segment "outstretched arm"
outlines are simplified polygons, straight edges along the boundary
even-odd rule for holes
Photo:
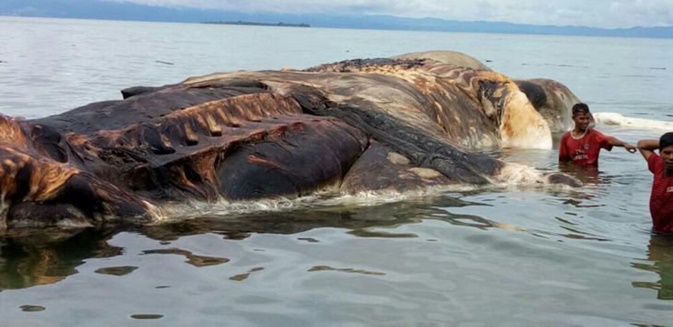
[[[609,138],[608,136],[608,143],[611,145],[615,146],[624,147],[627,151],[631,153],[635,153],[637,149],[636,146],[634,146],[628,143],[622,141],[614,137],[610,136]]]
[[[642,140],[638,141],[637,145],[638,149],[642,155],[645,159],[646,160],[648,160],[650,156],[655,152],[653,151],[659,148],[659,141],[654,139],[644,139],[646,140]]]

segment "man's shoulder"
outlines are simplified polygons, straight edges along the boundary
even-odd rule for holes
[[[587,135],[593,135],[597,137],[604,137],[607,136],[603,133],[599,131],[594,128],[589,128],[587,132]]]
[[[658,163],[660,161],[660,157],[657,153],[653,151],[647,159],[648,162]],[[663,165],[663,162],[662,163]]]
[[[592,128],[588,130],[587,131],[586,136],[589,141],[590,139],[590,142],[595,142],[603,144],[603,143],[607,143],[610,137],[607,135],[593,128]]]
[[[664,168],[664,164],[660,157],[656,152],[652,152],[648,158],[646,159],[648,164],[648,167],[652,173],[656,176],[658,172],[663,172]]]

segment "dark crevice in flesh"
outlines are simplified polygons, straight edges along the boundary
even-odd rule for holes
[[[538,110],[545,105],[547,101],[547,97],[543,87],[537,84],[531,82],[525,81],[516,81],[516,83],[519,88],[527,97],[536,110]]]
[[[329,116],[338,118],[363,131],[377,141],[406,156],[416,166],[434,169],[453,180],[467,183],[480,185],[490,183],[484,175],[494,175],[503,164],[499,161],[487,155],[470,153],[464,151],[454,145],[439,139],[407,124],[385,113],[350,106],[338,105],[325,100],[317,101],[314,95],[301,96],[299,92],[294,95],[306,113],[319,116]]]

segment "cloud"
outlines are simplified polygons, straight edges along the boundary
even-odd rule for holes
[[[219,9],[244,12],[264,12],[310,14],[374,14],[421,18],[430,17],[450,20],[471,21],[493,21],[545,25],[572,25],[611,28],[621,28],[637,26],[673,26],[673,0],[549,0],[545,1],[535,0],[411,0],[404,1],[394,0],[334,0],[322,2],[305,0],[107,0],[109,1],[128,2],[156,6]]]

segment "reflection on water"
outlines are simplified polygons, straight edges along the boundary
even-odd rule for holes
[[[183,237],[194,235],[215,234],[227,240],[243,240],[255,234],[295,234],[318,228],[335,228],[347,230],[348,234],[361,238],[418,238],[417,234],[405,232],[392,232],[399,226],[418,223],[430,219],[446,222],[454,226],[486,230],[493,228],[515,232],[522,232],[542,238],[557,237],[568,239],[608,241],[574,225],[572,221],[556,218],[560,223],[561,232],[536,229],[501,220],[488,219],[477,215],[461,212],[461,208],[483,207],[483,213],[487,207],[497,207],[497,203],[489,204],[499,197],[496,193],[482,194],[478,192],[464,192],[373,206],[336,206],[269,213],[221,216],[210,216],[159,225],[120,229],[88,229],[71,231],[69,236],[65,231],[45,231],[24,235],[7,235],[0,238],[0,290],[22,288],[59,282],[69,276],[77,273],[77,267],[89,258],[106,258],[122,255],[125,249],[110,245],[108,241],[122,231],[138,233],[167,246]],[[214,266],[229,263],[229,258],[199,255],[187,250],[173,247],[144,249],[140,255],[175,255],[184,257],[187,264],[196,267]],[[139,267],[133,266],[111,266],[97,269],[96,273],[118,276],[132,274]],[[381,273],[326,266],[315,266],[312,271],[330,270],[344,272],[374,274]],[[230,277],[231,280],[241,281],[247,279],[250,274],[265,269],[258,266],[247,272]],[[297,238],[308,243],[321,243],[316,238]],[[579,200],[569,199],[564,203],[582,207]],[[464,200],[473,197],[476,201]]]
[[[571,163],[567,163],[559,163],[559,171],[576,177],[586,185],[595,185],[601,182],[610,182],[601,180],[599,176],[600,174],[598,167],[580,167],[576,166]]]
[[[556,319],[574,319],[582,324],[593,318],[576,311],[589,303],[598,312],[615,319],[617,325],[637,321],[660,322],[659,315],[671,309],[652,302],[628,312],[629,303],[673,299],[673,241],[652,235],[647,260],[628,266],[637,255],[619,257],[633,249],[633,229],[623,234],[629,239],[620,239],[619,226],[609,218],[622,210],[622,203],[604,204],[607,195],[623,194],[620,177],[599,172],[596,186],[562,192],[508,188],[449,193],[372,206],[346,204],[251,214],[213,215],[152,226],[76,230],[69,232],[43,231],[0,236],[0,296],[50,293],[49,288],[32,287],[54,283],[55,290],[90,285],[92,280],[103,282],[100,290],[87,290],[88,297],[112,292],[118,298],[138,288],[138,302],[151,303],[160,297],[164,306],[147,306],[136,303],[118,304],[118,314],[127,319],[168,321],[180,305],[214,315],[238,317],[240,323],[266,312],[271,322],[288,316],[286,312],[308,305],[318,317],[332,317],[331,307],[349,308],[352,321],[361,322],[371,317],[393,317],[405,306],[425,305],[423,312],[448,316],[456,314],[456,307],[469,310],[451,323],[474,321],[476,309],[501,304],[513,294],[523,294],[507,308],[530,306],[542,311],[557,306]],[[6,309],[12,316],[58,314],[55,304],[38,296],[28,297]],[[622,292],[627,289],[653,292],[621,306],[615,294]],[[543,314],[527,313],[516,319],[526,325],[550,325]],[[96,311],[111,304],[88,305],[70,296],[69,306],[85,305]],[[498,311],[486,316],[484,325],[491,325],[506,315]],[[658,278],[632,277],[627,270],[655,273]],[[432,322],[429,317],[420,314],[414,321]],[[250,312],[248,302],[264,303]],[[601,192],[607,185],[617,190],[613,193]],[[306,304],[305,299],[318,299],[318,305]],[[295,326],[299,322],[294,320],[277,326]],[[11,294],[9,289],[32,288]],[[334,322],[343,320],[343,314],[334,315]],[[391,305],[382,309],[375,301]],[[647,314],[638,313],[645,306]],[[400,317],[413,311],[402,311]]]
[[[188,260],[185,262],[196,267],[203,267],[217,265],[229,262],[229,259],[225,258],[221,258],[202,256],[196,255],[188,251],[183,250],[179,249],[167,249],[147,250],[143,251],[143,254],[174,254],[185,256]]]
[[[621,245],[588,225],[597,219],[582,216],[594,208],[566,203],[569,198],[576,198],[575,192],[546,194],[492,190],[488,192],[454,193],[374,206],[333,206],[269,213],[204,217],[154,226],[73,231],[69,234],[44,231],[40,234],[0,236],[0,291],[54,283],[72,288],[96,277],[82,275],[108,274],[110,281],[98,291],[87,290],[89,296],[113,292],[118,297],[131,290],[140,289],[139,302],[156,300],[153,296],[171,298],[162,302],[169,307],[124,304],[117,313],[128,319],[172,319],[179,304],[214,315],[238,317],[240,323],[266,312],[270,321],[287,317],[287,312],[307,305],[320,316],[342,321],[344,310],[333,316],[329,308],[364,308],[350,318],[355,322],[363,322],[373,315],[379,318],[410,314],[417,304],[425,306],[425,312],[447,316],[457,313],[456,308],[466,307],[468,312],[449,322],[475,321],[476,308],[510,300],[512,294],[524,294],[509,309],[527,305],[540,309],[560,306],[555,319],[570,318],[585,322],[592,317],[576,313],[582,303],[593,303],[594,309],[606,313],[615,312],[615,303],[604,304],[592,302],[596,295],[609,302],[613,295],[614,278],[620,278],[612,269],[615,262],[594,250],[604,244]],[[661,299],[670,299],[673,275],[671,243],[653,237],[650,246],[651,263],[636,267],[659,274],[661,281],[633,282],[634,287],[657,290]],[[15,311],[42,310],[48,314],[55,314],[55,304],[43,299],[29,297],[13,307]],[[549,324],[544,315],[526,313],[519,321]],[[613,314],[618,323],[634,321],[628,317],[642,317],[637,311]],[[490,325],[506,314],[499,311],[487,315],[485,325]],[[420,314],[414,321],[432,322],[431,318]],[[295,326],[299,322],[292,319],[302,314],[277,326]],[[173,270],[167,275],[154,276],[159,270]],[[263,303],[251,311],[247,302]],[[391,306],[379,307],[371,301],[383,301]],[[319,300],[317,305],[305,304],[308,298]],[[111,290],[112,284],[122,287],[122,293]],[[49,291],[41,288],[34,288],[24,293]],[[658,321],[657,316],[645,317],[644,321]],[[84,270],[77,278],[66,278]],[[70,297],[70,305],[81,303]],[[129,244],[127,249],[116,244]],[[628,285],[636,278],[621,283]]]
[[[651,237],[648,247],[647,258],[649,262],[645,263],[633,263],[633,266],[639,269],[654,272],[659,276],[659,280],[655,282],[635,281],[631,284],[637,288],[647,288],[656,290],[657,294],[657,299],[664,300],[673,300],[673,235],[660,235],[654,234]]]
[[[132,266],[123,266],[121,267],[108,267],[97,269],[95,272],[100,274],[116,276],[122,276],[127,275],[138,269],[138,267]]]
[[[227,239],[244,239],[255,233],[294,234],[317,228],[331,227],[351,230],[352,234],[360,236],[393,237],[413,237],[413,235],[376,233],[368,228],[373,227],[392,227],[416,222],[434,215],[447,216],[446,212],[435,207],[458,207],[478,204],[468,202],[456,197],[429,196],[425,198],[372,206],[353,206],[343,205],[267,213],[248,214],[242,215],[210,216],[153,226],[144,227],[141,232],[155,240],[172,241],[184,236],[208,233],[222,234]]]
[[[108,241],[120,232],[136,232],[167,245],[185,236],[205,234],[218,234],[229,240],[243,240],[257,233],[294,234],[317,228],[329,227],[350,230],[349,234],[360,237],[395,238],[412,238],[417,236],[410,233],[395,233],[374,229],[384,227],[391,228],[431,218],[445,220],[453,224],[481,228],[498,226],[480,217],[467,215],[452,216],[445,211],[429,205],[429,203],[443,207],[459,207],[471,204],[454,197],[434,197],[368,207],[356,207],[340,206],[272,213],[205,217],[161,225],[122,229],[118,228],[102,229],[26,231],[26,234],[0,236],[0,290],[24,288],[55,283],[79,272],[76,268],[89,258],[107,258],[122,255],[125,249],[110,245]],[[142,255],[178,255],[186,258],[185,262],[195,267],[215,266],[229,262],[228,258],[197,255],[187,250],[176,248],[142,250]],[[118,276],[129,275],[139,267],[133,266],[114,266],[97,269],[96,273]],[[243,280],[263,267],[229,278],[233,280]],[[319,243],[317,239],[301,238],[304,242]],[[332,268],[338,271],[346,271],[340,268]]]
[[[262,267],[255,267],[248,272],[246,273],[236,275],[229,278],[230,280],[237,281],[243,281],[250,277],[250,276],[252,273],[264,270],[264,268]]]
[[[123,253],[123,248],[108,245],[107,240],[118,232],[114,230],[101,230],[85,229],[85,230],[65,232],[61,231],[34,231],[27,235],[13,235],[0,238],[0,291],[8,289],[16,289],[40,285],[51,284],[62,280],[68,276],[77,273],[76,267],[82,264],[85,259],[110,257],[119,255]]]

